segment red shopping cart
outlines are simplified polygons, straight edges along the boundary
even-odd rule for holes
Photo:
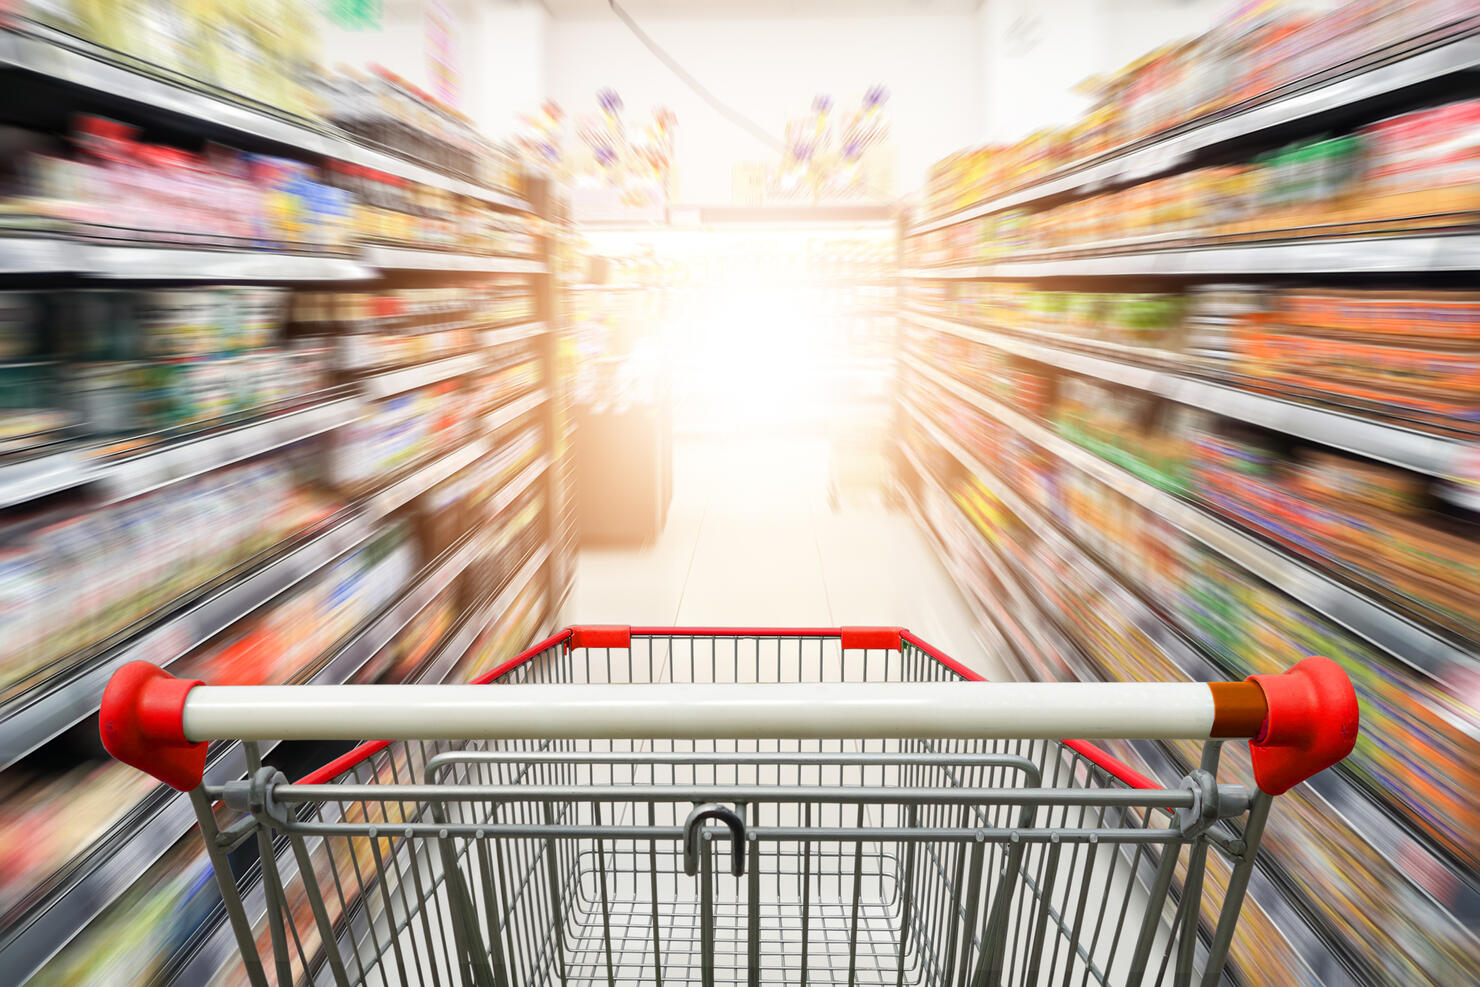
[[[1308,658],[1284,674],[1237,683],[989,683],[901,628],[785,629],[571,627],[468,685],[206,687],[138,662],[117,672],[103,701],[102,736],[114,755],[191,794],[250,983],[419,984],[1043,984],[1218,983],[1272,797],[1348,754],[1358,725],[1355,695],[1342,669],[1324,658]],[[1063,737],[1204,740],[1201,767],[1165,786],[1140,775],[1087,741]],[[294,783],[260,760],[258,740],[355,740],[380,736]],[[252,771],[244,781],[201,784],[207,743],[245,740]],[[1257,791],[1215,779],[1223,740],[1250,739]],[[1232,869],[1213,929],[1200,927],[1208,853],[1224,855]],[[254,838],[261,854],[261,893],[242,894],[225,855]]]

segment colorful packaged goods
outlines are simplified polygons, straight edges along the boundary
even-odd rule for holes
[[[1234,369],[1304,392],[1314,392],[1367,403],[1375,415],[1418,415],[1471,422],[1480,421],[1480,361],[1472,355],[1480,333],[1480,294],[1450,291],[1363,291],[1287,292],[1270,297],[1267,310],[1247,314],[1233,326]]]
[[[23,180],[0,204],[6,214],[22,218],[33,228],[41,222],[61,231],[105,239],[147,240],[254,248],[341,252],[350,244],[351,197],[345,191],[317,182],[313,166],[285,158],[240,153],[217,145],[197,153],[139,140],[136,128],[98,117],[82,116],[75,123],[74,156],[31,151],[22,156],[18,171]]]
[[[1180,406],[1164,410],[1152,395],[1124,388],[1111,387],[1084,378],[1066,377],[1059,380],[1056,402],[1051,413],[1053,424],[1065,437],[1118,464],[1156,486],[1173,493],[1180,493],[1186,489],[1186,467],[1187,447],[1178,423],[1192,411]],[[1164,412],[1172,417],[1165,423],[1159,418]]]
[[[927,183],[927,215],[945,216],[1083,167],[1097,158],[1218,114],[1288,97],[1308,79],[1318,86],[1330,81],[1332,71],[1359,70],[1474,28],[1475,10],[1466,0],[1355,0],[1316,14],[1292,4],[1246,4],[1238,14],[1200,37],[1167,46],[1143,56],[1111,75],[1085,84],[1096,100],[1079,121],[1059,129],[1031,134],[1015,144],[990,145],[954,154],[932,168]],[[1467,128],[1469,111],[1454,110],[1454,124]],[[1447,130],[1436,118],[1421,124],[1394,125]],[[1290,162],[1302,170],[1322,154]],[[1431,188],[1420,180],[1413,188]]]
[[[471,436],[478,409],[472,407],[458,381],[444,381],[433,385],[391,397],[377,403],[366,416],[337,430],[331,454],[328,475],[336,486],[349,491],[359,491],[380,483],[413,463],[420,463],[460,445]]]
[[[0,539],[0,686],[13,686],[64,657],[76,660],[118,631],[328,515],[333,504],[300,483],[287,463],[268,461],[218,472],[129,501],[87,513],[47,510],[9,522]]]
[[[243,98],[303,117],[321,116],[322,102],[317,91],[318,48],[321,32],[315,5],[294,0],[118,0],[100,3],[84,0],[14,0],[4,13],[24,29],[38,24],[102,46],[110,57],[121,55],[144,65],[149,74],[174,74],[182,84],[197,85],[203,82]]]
[[[1321,452],[1304,453],[1287,466],[1259,447],[1211,434],[1197,438],[1192,471],[1196,495],[1300,552],[1316,557],[1371,591],[1448,628],[1480,637],[1480,565],[1475,564],[1475,526],[1419,513],[1420,495],[1417,481],[1395,469],[1352,461],[1347,457]]]
[[[447,106],[404,79],[378,65],[366,73],[344,70],[322,81],[322,98],[329,111],[331,121],[349,134],[449,174],[459,175],[486,186],[518,193],[520,186],[514,155],[508,149],[495,147],[480,135],[467,117]]]
[[[912,262],[919,265],[976,264],[1023,252],[1147,245],[1147,237],[1159,244],[1335,235],[1358,235],[1452,226],[1480,209],[1480,100],[1468,100],[1418,110],[1350,133],[1294,143],[1245,163],[1201,168],[1173,174],[1028,213],[993,213],[912,237],[906,247]]]
[[[447,174],[463,177],[483,186],[521,194],[519,163],[510,148],[494,145],[478,133],[469,118],[384,68],[325,74],[320,50],[323,34],[319,5],[304,0],[11,0],[0,9],[5,26],[52,40],[59,31],[65,44],[92,43],[89,55],[120,61],[151,76],[161,76],[193,90],[203,85],[255,108],[297,116],[307,123],[326,120],[344,133]]]
[[[416,573],[417,552],[404,522],[388,526],[376,537],[298,586],[287,598],[276,601],[270,609],[234,627],[229,640],[176,662],[178,675],[225,685],[282,684],[308,671],[334,645],[391,601]]]
[[[1462,861],[1476,862],[1474,807],[1465,794],[1475,785],[1476,741],[1460,724],[1475,717],[1462,692],[1413,675],[1335,625],[1272,589],[1250,580],[1245,571],[1176,532],[1155,515],[1074,468],[1060,462],[1058,480],[1049,487],[1061,500],[1051,513],[1111,569],[1085,568],[1006,514],[990,487],[1020,473],[1009,466],[958,490],[957,504],[1054,613],[1060,613],[1101,677],[1126,680],[1177,679],[1188,674],[1176,662],[1177,639],[1153,635],[1132,616],[1145,610],[1105,575],[1112,571],[1137,587],[1234,677],[1286,667],[1307,653],[1331,656],[1350,670],[1362,704],[1364,727],[1348,769]],[[1467,907],[1444,866],[1426,849],[1378,813],[1365,810],[1361,825],[1386,827],[1406,854],[1410,869],[1400,874],[1363,833],[1352,830],[1346,805],[1334,808],[1303,788],[1295,791],[1295,814],[1266,850],[1364,962],[1399,982],[1474,978],[1473,937],[1443,912]],[[1361,479],[1326,480],[1327,486],[1356,487],[1359,497],[1378,504],[1411,495],[1412,489],[1377,483],[1363,470]],[[1367,874],[1389,873],[1385,894],[1373,894]],[[1031,499],[1035,496],[1012,481],[1012,487]],[[1178,748],[1188,764],[1195,752]]]

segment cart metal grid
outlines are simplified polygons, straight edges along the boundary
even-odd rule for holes
[[[1241,684],[1068,685],[947,686],[981,678],[901,629],[582,628],[560,632],[467,687],[354,687],[314,693],[275,687],[197,689],[146,666],[140,676],[180,697],[142,705],[175,707],[171,729],[185,749],[218,734],[336,738],[372,723],[400,739],[367,743],[293,784],[268,766],[243,781],[212,787],[172,780],[191,791],[244,959],[242,982],[435,985],[634,984],[1109,984],[1218,982],[1270,800],[1292,776],[1274,715],[1292,683],[1315,695],[1331,715],[1294,717],[1355,735],[1355,702],[1343,672],[1325,659],[1308,659],[1290,673]],[[1043,731],[1068,715],[1097,736],[1210,736],[1200,769],[1164,788],[1083,741],[1057,741]],[[261,853],[267,914],[252,927],[224,854],[255,837]],[[1255,773],[1265,793],[1214,781],[1222,738],[1262,732]],[[1197,934],[1208,850],[1229,856],[1234,872],[1214,929]],[[1306,742],[1296,775],[1345,755],[1328,740],[1318,753]],[[919,695],[904,720],[879,719],[876,706]],[[238,817],[222,827],[211,807],[219,799]],[[1313,713],[1309,695],[1288,708]]]

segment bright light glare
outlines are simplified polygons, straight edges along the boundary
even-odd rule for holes
[[[869,258],[892,248],[892,232],[887,226],[829,230],[737,230],[606,232],[589,234],[593,251],[619,253],[651,247],[661,259],[678,261],[686,277],[668,334],[674,358],[675,426],[682,430],[733,433],[794,429],[823,430],[839,407],[837,366],[847,356],[849,329],[858,322],[857,292],[842,279],[877,267]]]

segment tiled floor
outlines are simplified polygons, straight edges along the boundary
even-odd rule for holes
[[[681,438],[675,448],[675,491],[667,527],[655,544],[639,549],[587,549],[581,553],[575,587],[564,614],[564,622],[671,625],[778,626],[902,625],[989,677],[1001,677],[1001,663],[979,642],[967,606],[907,513],[889,510],[869,491],[844,491],[836,513],[828,505],[829,447],[825,440],[805,437]]]

